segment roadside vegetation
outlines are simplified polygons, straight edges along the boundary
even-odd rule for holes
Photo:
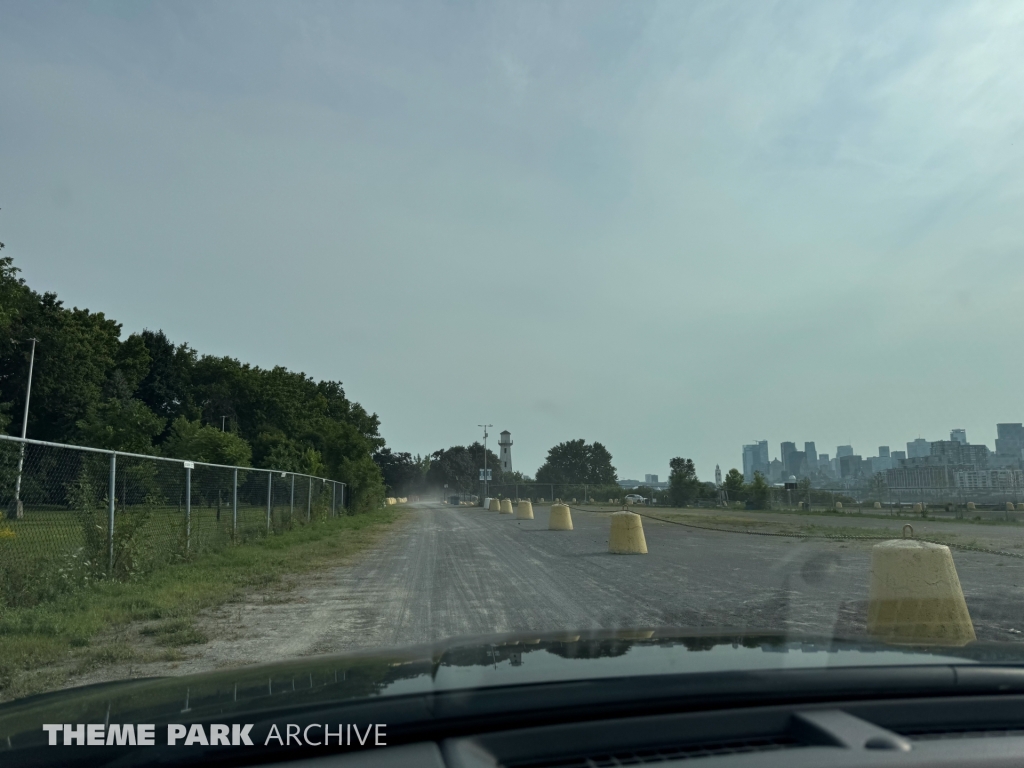
[[[0,699],[8,700],[65,686],[70,678],[108,664],[179,659],[185,647],[203,643],[208,640],[196,623],[198,612],[236,599],[247,591],[278,586],[287,574],[299,574],[333,566],[373,544],[404,512],[392,507],[363,514],[328,519],[317,525],[303,526],[241,546],[228,547],[191,560],[163,567],[135,581],[105,581],[37,605],[4,609],[0,616]],[[131,640],[126,630],[143,622],[141,632],[149,641],[145,650]]]
[[[122,325],[100,312],[65,307],[54,293],[37,293],[24,282],[10,257],[0,257],[0,432],[20,431],[32,339],[37,339],[27,436],[40,440],[223,464],[269,468],[324,477],[347,483],[346,504],[351,511],[364,512],[379,507],[385,493],[380,472],[372,454],[383,447],[378,417],[347,398],[340,381],[320,381],[279,366],[267,370],[230,357],[204,356],[185,343],[174,343],[161,331],[144,330],[122,339]]]

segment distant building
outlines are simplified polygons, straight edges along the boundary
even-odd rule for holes
[[[854,451],[851,445],[843,445],[837,447],[836,458],[841,458],[846,456],[850,456],[854,455]]]
[[[870,466],[870,472],[873,474],[881,473],[893,468],[892,459],[888,456],[881,456],[877,457],[872,457],[866,460]]]
[[[943,466],[916,466],[912,467],[902,467],[891,469],[886,472],[886,483],[890,489],[948,488],[952,485],[950,468]]]
[[[715,475],[715,482],[716,486],[721,487],[723,483],[722,473],[719,465],[716,464]]]
[[[775,483],[780,482],[784,474],[782,462],[778,459],[773,459],[769,465],[767,476],[770,482]]]
[[[1005,456],[1009,456],[1020,460],[1024,455],[1024,424],[1018,423],[1003,423],[997,425],[997,437],[995,441],[996,453]]]
[[[942,464],[957,465],[973,465],[980,469],[987,468],[990,451],[987,446],[962,443],[956,440],[936,441],[930,443],[930,456],[939,458]]]
[[[795,442],[781,442],[780,453],[780,457],[784,471],[792,473],[795,472],[795,468],[790,468],[790,455],[797,451]]]
[[[952,429],[950,435],[950,441],[962,443],[960,444],[964,445],[968,445],[966,430],[962,429]]]
[[[659,476],[656,474],[645,474],[645,484],[649,486],[653,486],[658,484],[659,480],[658,479]]]
[[[907,443],[907,458],[920,458],[929,456],[931,452],[929,441],[919,438]]]
[[[743,446],[743,473],[746,482],[753,482],[755,472],[759,472],[766,476],[769,476],[770,466],[770,461],[767,441],[759,441],[752,444]]]
[[[861,456],[857,455],[843,455],[839,457],[839,471],[840,477],[844,479],[861,477],[863,473],[863,460]]]
[[[1024,471],[1007,469],[990,469],[988,470],[958,470],[953,472],[954,486],[966,490],[995,490],[1016,489],[1024,487]]]
[[[898,466],[898,462],[905,460],[907,457],[907,453],[904,451],[892,451],[890,455],[894,467]]]
[[[881,458],[890,458],[891,454],[889,446],[879,446],[878,451],[878,456]]]
[[[511,447],[513,443],[509,431],[505,430],[500,433],[499,443],[501,466],[503,472],[512,472],[511,451]]]
[[[809,468],[817,468],[818,464],[818,454],[817,454],[815,442],[805,442],[804,447],[805,459]]]

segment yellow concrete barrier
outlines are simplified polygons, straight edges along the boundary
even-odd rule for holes
[[[975,502],[967,502],[967,509],[971,511],[972,511],[976,510],[976,506]]]
[[[841,502],[836,502],[835,505],[835,509],[840,511],[844,508]]]
[[[500,501],[496,498],[492,498],[489,500],[488,509],[489,511],[493,511],[500,512]]]
[[[915,503],[913,506],[912,511],[915,513],[919,513],[923,511],[923,507],[921,503]]]
[[[868,634],[891,643],[960,646],[975,640],[976,636],[949,548],[945,546],[908,539],[885,541],[873,547],[867,623]]]
[[[621,511],[612,514],[610,519],[609,552],[619,554],[644,554],[648,553],[640,516],[634,513],[626,511]]]
[[[502,514],[514,514],[511,500],[507,498],[502,498],[499,505],[501,515]]]
[[[881,503],[876,501],[875,503],[874,501],[873,507],[874,509],[879,510],[882,508]]]
[[[615,502],[615,500],[611,498],[608,499],[608,504],[614,504]]]
[[[549,518],[549,530],[562,530],[569,531],[573,530],[573,526],[570,509],[567,505],[558,504],[551,507]]]
[[[534,517],[532,503],[527,500],[523,500],[518,503],[515,515],[516,519],[527,519],[532,520]]]
[[[544,497],[540,497],[538,502],[542,504],[545,503],[545,499]]]
[[[1011,502],[1006,502],[1005,507],[1006,511],[1015,511],[1015,507],[1013,503]]]

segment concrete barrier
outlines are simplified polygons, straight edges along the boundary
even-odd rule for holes
[[[835,509],[840,511],[844,508],[841,502],[836,502],[835,505]]]
[[[571,503],[575,504],[577,503],[577,499],[575,498],[574,497],[571,501]]]
[[[542,504],[545,503],[545,499],[544,497],[540,497],[538,502]]]
[[[614,504],[616,503],[614,499],[610,498],[608,500],[608,504]]]
[[[516,519],[527,519],[532,520],[534,517],[532,503],[527,500],[523,500],[518,503],[515,515]]]
[[[800,501],[802,502],[798,502],[798,510],[804,510],[804,502]]]
[[[1015,511],[1015,505],[1011,502],[1006,502],[1005,506],[1005,510],[1009,512],[1010,511]]]
[[[569,531],[573,530],[573,526],[570,509],[567,505],[559,504],[551,507],[549,518],[549,530],[565,530]]]
[[[912,511],[915,513],[920,513],[923,511],[923,507],[921,503],[915,503],[913,506]]]
[[[976,510],[976,506],[975,502],[967,502],[967,509],[971,511],[972,511]]]
[[[490,501],[491,501],[490,497],[485,497],[483,500],[482,505],[481,505],[483,509],[490,509]]]
[[[500,501],[496,498],[489,499],[488,510],[491,511],[500,512]]]
[[[873,509],[880,510],[882,507],[881,503],[876,501],[873,505]]]
[[[908,539],[884,541],[873,547],[867,623],[868,634],[890,643],[960,646],[977,639],[950,551],[946,546]]]
[[[511,500],[507,498],[500,499],[499,509],[501,514],[514,514]]]
[[[609,552],[619,554],[644,554],[648,553],[640,516],[634,513],[626,511],[621,511],[612,514],[610,520]]]

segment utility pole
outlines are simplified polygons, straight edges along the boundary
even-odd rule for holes
[[[222,432],[226,431],[225,430],[225,423],[227,416],[222,416]]]
[[[484,493],[483,495],[486,499],[487,493],[487,482],[488,484],[487,475],[487,440],[488,434],[487,429],[494,426],[492,424],[481,424],[477,426],[484,429],[483,457],[484,465]]]
[[[23,505],[20,499],[20,489],[22,480],[23,468],[26,447],[23,441],[20,447],[20,452],[15,487],[14,500],[8,513],[9,519],[23,519]],[[30,356],[30,364],[27,384],[26,399],[24,407],[21,437],[24,441],[27,435],[27,421],[28,417],[34,364],[34,355],[37,342],[37,338],[31,338],[32,345]]]

